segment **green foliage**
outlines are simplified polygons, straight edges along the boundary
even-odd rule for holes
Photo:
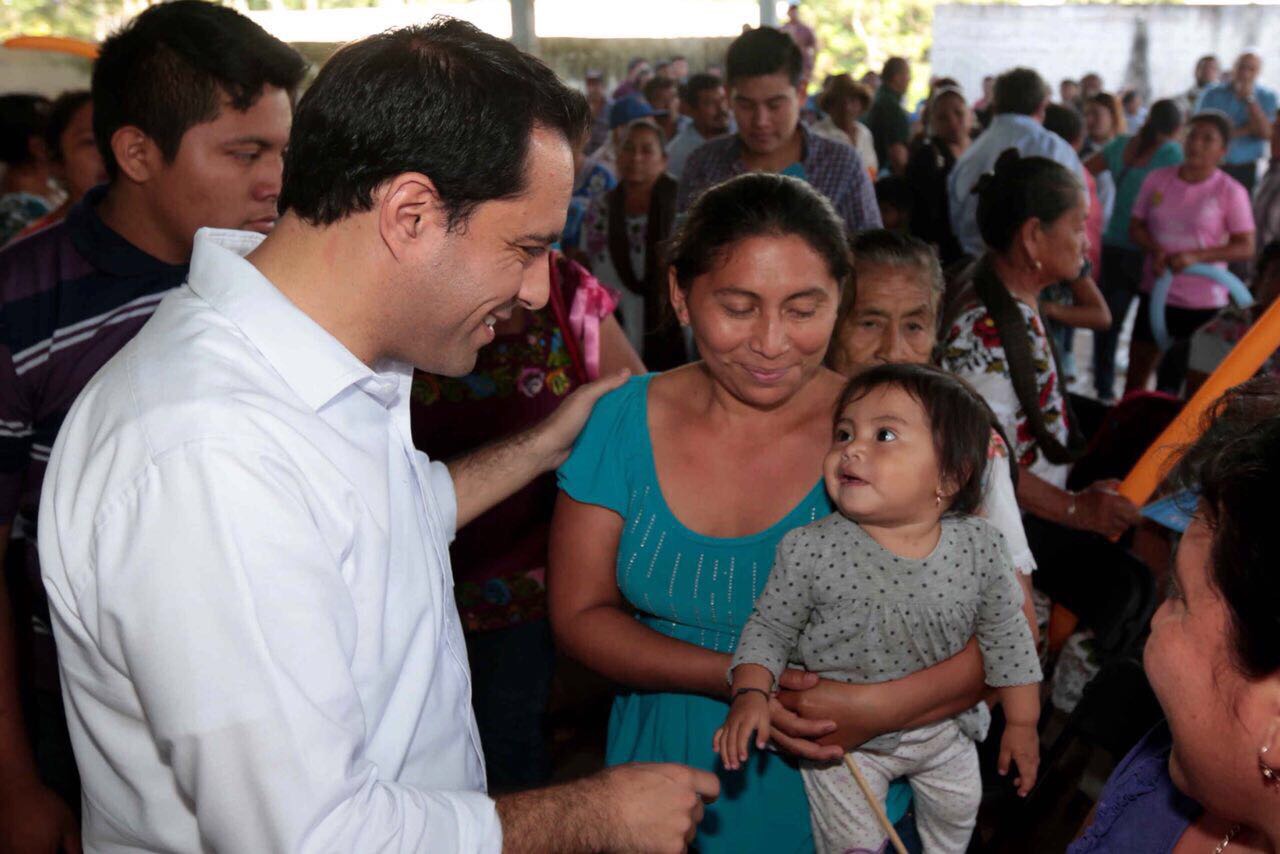
[[[820,46],[815,73],[815,82],[820,82],[827,74],[847,72],[858,78],[868,71],[880,72],[885,61],[892,56],[904,56],[913,62],[913,82],[908,98],[923,96],[928,84],[928,56],[932,41],[934,0],[814,0],[803,8],[813,19]]]
[[[0,39],[20,35],[46,36],[51,35],[94,39],[99,18],[120,14],[124,0],[5,0],[0,5]]]

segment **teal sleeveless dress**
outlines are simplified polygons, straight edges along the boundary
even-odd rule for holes
[[[659,486],[648,428],[647,391],[653,374],[635,378],[600,400],[567,461],[558,471],[559,487],[574,500],[605,507],[619,514],[624,522],[617,558],[617,584],[641,623],[662,634],[726,654],[731,654],[772,567],[777,545],[787,532],[834,512],[821,479],[786,517],[757,535],[730,539],[707,537],[686,529],[667,507]],[[726,772],[712,748],[712,736],[727,714],[726,702],[698,695],[661,692],[625,691],[614,700],[609,723],[605,761],[611,766],[628,762],[675,762],[717,773],[721,783],[721,797],[708,808],[695,842],[701,854],[724,852],[812,852],[813,842],[803,784],[795,761],[776,753],[755,751],[740,771]],[[889,796],[889,816],[895,822],[904,814],[911,798],[907,786],[896,783]]]

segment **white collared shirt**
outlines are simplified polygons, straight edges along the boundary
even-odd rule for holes
[[[410,369],[402,364],[371,370],[286,298],[243,257],[261,241],[260,235],[204,229],[197,234],[188,283],[166,297],[150,322],[87,386],[64,423],[49,464],[39,520],[40,555],[53,616],[68,720],[82,780],[85,849],[255,852],[496,851],[502,832],[485,781],[447,547],[456,525],[456,501],[448,471],[413,449],[409,420]]]
[[[985,247],[977,222],[978,197],[972,191],[984,173],[992,172],[1000,155],[1009,148],[1017,148],[1023,157],[1039,156],[1053,160],[1074,172],[1080,178],[1082,189],[1085,185],[1084,169],[1078,156],[1069,143],[1045,128],[1034,117],[1017,114],[1001,114],[994,117],[990,125],[958,159],[948,178],[949,211],[953,232],[965,252],[975,257],[984,253]]]

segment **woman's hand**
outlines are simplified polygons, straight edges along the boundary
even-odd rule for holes
[[[1109,480],[1096,482],[1076,496],[1076,512],[1074,516],[1074,526],[1081,530],[1091,531],[1112,539],[1117,538],[1140,520],[1140,510],[1130,500],[1116,491],[1120,481]]]
[[[770,714],[771,698],[766,692],[754,689],[747,689],[733,700],[729,714],[725,722],[713,735],[713,749],[720,753],[722,763],[727,770],[737,770],[747,758],[753,732],[756,748],[762,750],[768,742],[770,735]]]
[[[1166,257],[1166,265],[1175,273],[1180,273],[1188,267],[1196,263],[1197,260],[1193,252],[1186,251],[1171,254]]]
[[[828,680],[820,680],[812,687],[801,690],[787,690],[785,683],[780,682],[781,689],[776,698],[776,703],[788,716],[779,713],[773,723],[775,743],[802,758],[821,759],[839,759],[845,751],[854,748],[880,733],[867,726],[873,693],[883,687],[874,685],[854,685]],[[807,742],[799,751],[778,739],[778,731],[788,734],[794,733]]]
[[[1167,268],[1168,264],[1168,257],[1163,249],[1157,249],[1151,254],[1153,274],[1157,278],[1163,275]]]

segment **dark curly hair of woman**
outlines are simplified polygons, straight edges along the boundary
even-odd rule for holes
[[[1202,512],[1212,531],[1210,581],[1223,598],[1230,617],[1229,646],[1236,664],[1247,677],[1258,679],[1280,671],[1280,534],[1276,522],[1276,489],[1280,481],[1280,379],[1259,377],[1226,392],[1208,412],[1203,436],[1188,448],[1170,477],[1176,486],[1199,491]]]

